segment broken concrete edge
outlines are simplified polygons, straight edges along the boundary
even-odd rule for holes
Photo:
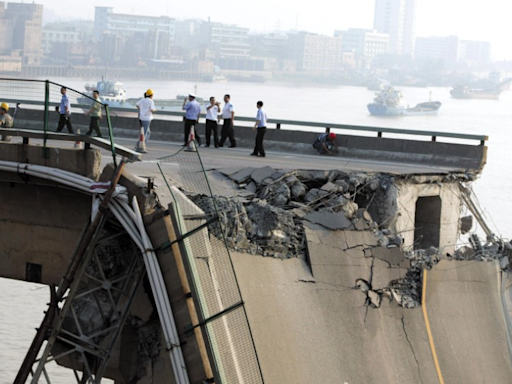
[[[358,206],[356,201],[361,196],[378,194],[384,196],[393,194],[392,187],[405,183],[427,184],[452,182],[470,182],[476,178],[475,174],[468,172],[453,174],[413,175],[393,175],[382,173],[348,173],[337,170],[326,171],[320,170],[281,170],[268,167],[257,169],[251,167],[214,170],[209,171],[210,175],[222,174],[234,183],[236,196],[228,198],[221,196],[213,196],[216,207],[209,200],[209,196],[194,195],[184,191],[211,216],[218,210],[230,248],[238,251],[269,256],[275,251],[274,258],[303,256],[305,248],[303,239],[294,239],[295,235],[302,232],[301,224],[304,220],[322,225],[331,230],[349,229],[358,230],[385,228],[390,224],[385,219],[393,216],[396,212],[377,210],[371,207],[372,213]],[[390,196],[377,201],[379,205],[386,204]],[[269,245],[278,247],[273,249]]]
[[[308,260],[308,249],[303,227],[307,222],[320,225],[329,230],[350,232],[365,231],[375,237],[376,245],[365,249],[369,255],[386,263],[391,268],[405,268],[405,276],[372,289],[372,281],[366,282],[369,286],[366,299],[368,305],[378,308],[383,297],[387,297],[405,308],[415,308],[421,305],[421,278],[423,269],[430,269],[442,259],[466,260],[457,251],[454,258],[438,249],[418,250],[404,250],[402,238],[384,223],[375,221],[365,207],[360,208],[356,202],[359,194],[388,191],[392,185],[399,186],[408,183],[417,184],[470,183],[478,177],[474,172],[421,175],[393,175],[381,173],[347,173],[340,171],[294,170],[283,171],[269,167],[257,169],[250,168],[219,170],[238,186],[238,191],[246,191],[247,197],[206,196],[188,193],[189,197],[209,215],[219,211],[224,234],[210,227],[213,234],[218,237],[225,235],[230,248],[237,251],[283,259],[297,257]],[[489,259],[500,258],[502,265],[509,261],[499,253],[495,253]],[[478,256],[475,260],[490,260]]]

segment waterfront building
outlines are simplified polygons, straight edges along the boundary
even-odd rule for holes
[[[158,17],[137,15],[121,14],[114,13],[112,7],[100,7],[95,7],[94,34],[95,41],[99,44],[103,61],[107,64],[113,64],[122,61],[123,65],[135,65],[141,60],[169,59],[174,38],[175,20],[165,16]]]
[[[58,30],[48,29],[44,28],[42,32],[42,46],[44,55],[51,55],[55,44],[70,43],[79,43],[84,39],[83,33],[73,28]]]
[[[453,66],[458,62],[459,58],[460,44],[458,36],[443,36],[445,37],[434,36],[430,37],[420,37],[416,38],[416,43],[414,55],[416,60],[442,60],[446,65]]]
[[[19,51],[23,59],[23,64],[39,64],[42,56],[41,41],[43,6],[39,4],[31,3],[12,3],[0,2],[0,34],[2,38],[0,41],[0,51],[7,53],[14,51]]]
[[[335,31],[334,36],[340,36],[342,39],[342,48],[344,52],[348,52],[353,51],[360,58],[372,58],[377,55],[387,53],[389,49],[389,40],[390,38],[388,34],[380,33],[374,30],[350,28],[345,31]]]
[[[389,35],[389,53],[411,55],[414,50],[415,28],[415,20],[416,16],[417,0],[375,0],[374,24],[374,28],[377,32]]]
[[[263,57],[279,59],[285,59],[286,55],[286,47],[288,43],[289,38],[287,34],[283,33],[269,33],[265,34],[253,34],[249,36],[249,38],[251,49],[251,56],[256,57]]]
[[[183,20],[175,20],[174,39],[173,50],[176,50],[177,52],[193,50],[199,49],[202,43],[201,38],[201,31],[202,25],[205,21],[193,19],[187,19]]]
[[[306,32],[289,33],[289,43],[287,47],[287,53],[289,58],[295,60],[297,70],[307,72],[321,74],[327,74],[336,72],[341,70],[343,58],[342,38],[315,34]]]
[[[102,41],[104,33],[116,33],[114,34],[129,36],[135,33],[145,33],[157,31],[163,34],[168,34],[171,41],[174,39],[175,19],[164,16],[157,17],[114,13],[112,7],[95,6],[95,23],[94,36],[96,41]]]
[[[216,22],[212,22],[209,20],[202,24],[201,37],[202,43],[210,49],[216,52],[217,59],[246,59],[250,57],[249,29],[232,25]]]
[[[485,66],[491,63],[491,45],[489,42],[479,41],[461,40],[460,45],[459,60],[464,63],[471,67],[476,67]]]

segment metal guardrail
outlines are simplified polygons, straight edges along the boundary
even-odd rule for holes
[[[0,135],[4,134],[14,137],[22,137],[23,141],[23,144],[29,144],[29,139],[36,139],[75,142],[83,142],[85,145],[85,149],[89,149],[92,145],[107,150],[111,150],[111,145],[110,140],[101,138],[84,135],[50,132],[45,133],[41,131],[27,129],[15,128],[8,129],[6,128],[0,128]],[[142,154],[120,145],[114,143],[114,147],[117,154],[124,157],[129,161],[142,161]]]
[[[114,164],[117,168],[116,153],[116,147],[113,136],[113,131],[108,104],[98,102],[89,96],[81,92],[67,86],[46,80],[0,78],[0,97],[2,97],[2,102],[14,103],[18,106],[22,103],[30,105],[34,105],[43,106],[44,110],[43,128],[44,134],[43,141],[45,150],[47,145],[50,108],[59,105],[62,96],[60,92],[61,88],[66,88],[68,97],[72,96],[71,99],[81,97],[91,100],[91,104],[85,107],[90,110],[92,102],[101,105],[102,114],[106,115],[106,119],[109,135],[110,149]],[[26,97],[34,99],[27,101]],[[71,125],[67,128],[71,131]],[[43,152],[45,157],[47,151]]]
[[[295,126],[317,128],[323,128],[325,132],[329,132],[333,129],[364,132],[372,132],[376,133],[377,137],[383,138],[383,134],[393,134],[413,136],[426,136],[431,138],[431,141],[437,141],[438,137],[467,140],[478,141],[480,145],[484,145],[488,141],[489,137],[485,135],[480,135],[464,134],[436,131],[414,130],[391,128],[364,126],[341,124],[321,122],[315,122],[280,119],[269,119],[268,122],[275,125],[275,129],[282,129],[283,126]],[[2,101],[13,103],[19,103],[29,105],[43,106],[45,102],[26,100],[2,99]],[[184,112],[175,112],[158,110],[154,117],[156,119],[160,116],[171,116],[184,118]],[[107,103],[105,104],[110,112],[129,112],[138,113],[137,109],[133,108],[115,107],[109,107]],[[254,123],[254,118],[248,117],[237,116],[235,121],[248,122]],[[81,104],[73,104],[71,108],[84,109],[88,109],[91,105]],[[58,105],[58,103],[49,103],[52,107]]]

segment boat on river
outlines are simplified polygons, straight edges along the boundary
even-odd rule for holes
[[[86,92],[84,93],[89,97],[93,97],[92,93],[96,90],[100,93],[100,96],[103,102],[110,104],[123,104],[126,100],[126,91],[124,88],[122,83],[118,81],[112,81],[103,79],[95,84],[86,84],[85,87]],[[80,103],[91,103],[87,98],[79,98],[78,101]]]
[[[402,116],[425,115],[431,115],[436,114],[442,105],[442,103],[438,101],[434,101],[422,102],[411,108],[404,103],[403,99],[403,95],[400,90],[396,90],[392,87],[388,86],[380,92],[376,93],[373,102],[367,105],[367,107],[371,115],[382,116]]]
[[[510,78],[505,80],[500,83],[497,83],[493,86],[488,86],[484,88],[470,87],[472,86],[457,84],[459,85],[454,86],[450,93],[453,98],[462,99],[492,99],[496,100],[499,99],[502,92],[508,90],[512,81],[512,79]]]
[[[92,98],[92,92],[95,90],[99,90],[101,101],[112,107],[132,109],[136,109],[136,104],[141,98],[127,98],[126,92],[122,83],[118,81],[110,81],[103,79],[95,84],[86,84],[85,87],[87,96]],[[182,111],[183,100],[189,96],[179,94],[173,99],[167,99],[153,98],[157,111],[176,112]],[[91,99],[84,97],[77,98],[78,104],[91,104]],[[196,97],[196,99],[202,106],[205,102],[204,98],[200,97]]]

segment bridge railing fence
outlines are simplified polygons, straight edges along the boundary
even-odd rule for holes
[[[424,140],[437,141],[441,138],[452,141],[462,141],[476,142],[484,146],[489,136],[447,132],[443,131],[432,131],[365,126],[324,122],[314,122],[272,118],[268,120],[269,128],[282,129],[294,129],[318,132],[330,132],[354,134],[364,136],[375,136],[379,138],[388,138],[401,137],[413,140]],[[44,128],[46,133],[48,129],[48,118],[50,111],[60,104],[61,96],[60,90],[63,85],[46,80],[25,80],[0,78],[0,102],[6,101],[15,105],[20,104],[36,109],[44,108],[45,112]],[[137,109],[133,107],[111,107],[106,103],[100,103],[109,132],[109,139],[113,142],[111,114],[116,117],[121,115],[137,117],[138,113]],[[71,113],[82,113],[88,110],[95,101],[90,96],[71,88],[67,88],[67,93],[72,105]],[[180,111],[159,110],[154,115],[155,119],[174,120],[180,120],[184,119],[184,113]],[[254,124],[254,117],[235,116],[235,124],[250,125]],[[199,118],[204,120],[204,112]]]
[[[33,109],[44,110],[43,128],[45,136],[43,142],[44,152],[46,155],[47,142],[46,133],[56,130],[62,130],[66,129],[70,133],[81,133],[74,130],[72,122],[72,114],[88,112],[94,104],[100,105],[101,115],[100,119],[104,120],[107,127],[113,160],[116,166],[116,153],[111,119],[111,115],[108,104],[96,101],[90,95],[48,80],[38,80],[18,79],[0,78],[0,102],[9,104],[9,112],[16,123],[16,114],[20,108],[24,108],[28,105]],[[50,126],[50,115],[59,113],[59,120],[58,127]],[[70,103],[70,107],[67,114],[63,102],[63,89]]]

